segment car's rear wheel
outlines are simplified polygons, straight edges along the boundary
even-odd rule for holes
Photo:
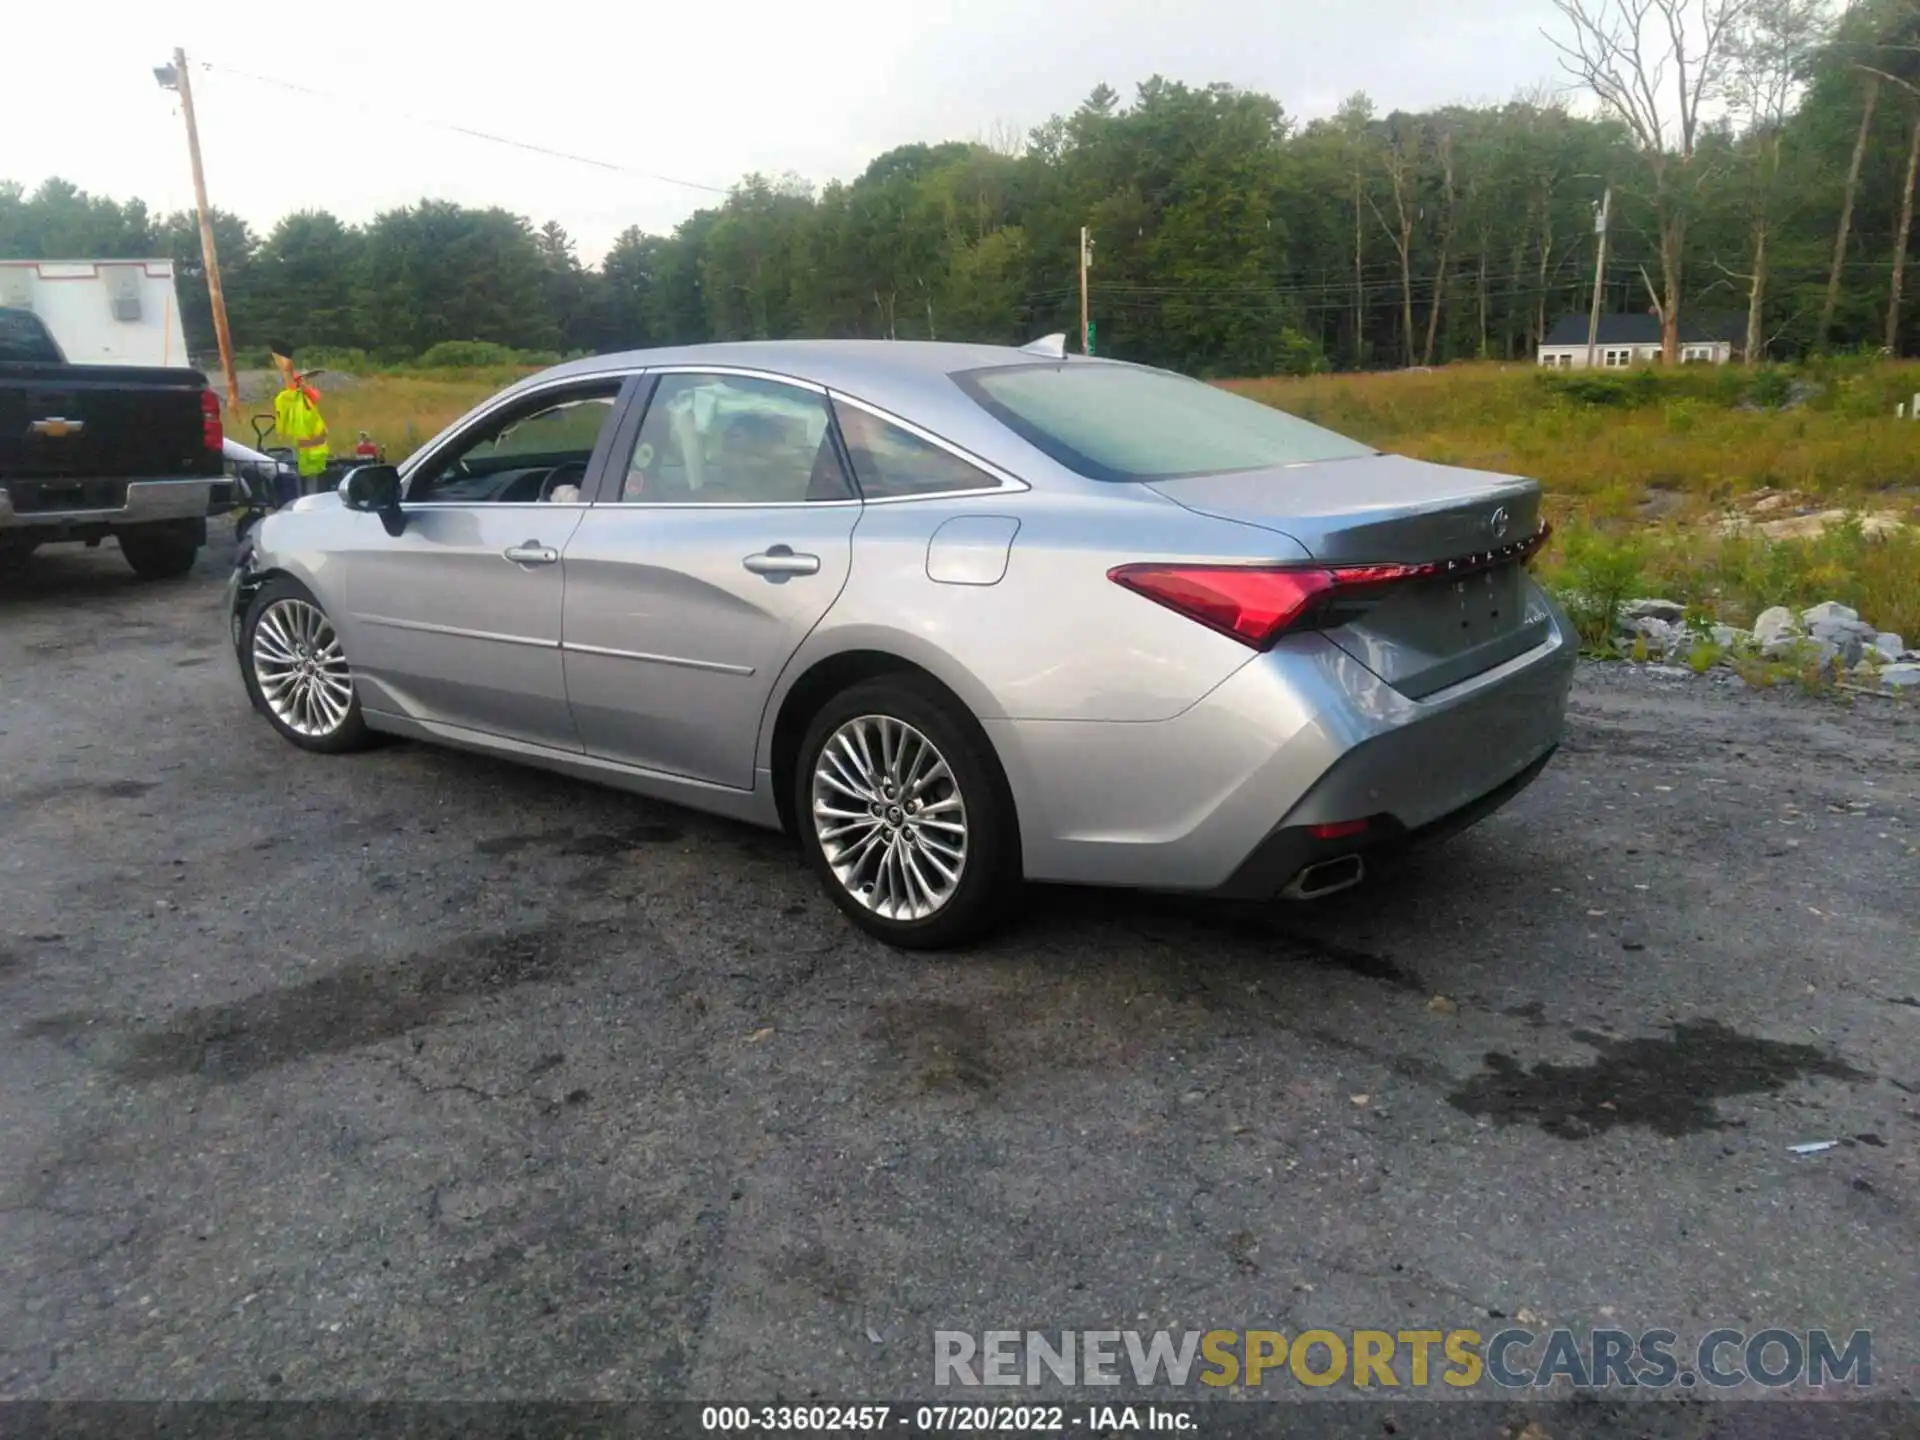
[[[794,810],[803,847],[831,899],[863,929],[891,945],[932,950],[963,944],[982,936],[1005,916],[1020,880],[1017,827],[1004,780],[978,727],[940,688],[913,677],[891,676],[853,686],[828,702],[815,718],[800,749]]]
[[[365,747],[374,737],[365,722],[351,670],[336,630],[315,597],[299,582],[282,576],[264,584],[249,607],[241,633],[241,666],[252,702],[287,740],[304,749],[320,753],[340,753]]]

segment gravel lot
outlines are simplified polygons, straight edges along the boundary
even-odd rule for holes
[[[113,550],[48,549],[0,593],[0,1358],[0,1397],[924,1397],[935,1328],[1500,1326],[1503,1319],[1620,1327],[1872,1328],[1877,1392],[1912,1396],[1920,1377],[1920,705],[1866,697],[1848,704],[1613,668],[1582,673],[1568,745],[1530,793],[1402,878],[1307,909],[1224,909],[1108,893],[1042,892],[1021,925],[976,954],[924,958],[888,952],[844,925],[781,838],[505,765],[409,745],[333,761],[296,753],[248,710],[217,608],[229,550],[216,543],[191,582],[139,586]]]

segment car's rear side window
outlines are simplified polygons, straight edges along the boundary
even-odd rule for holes
[[[958,373],[953,377],[967,394],[1008,427],[1078,474],[1102,481],[1138,481],[1263,468],[1368,455],[1372,448],[1276,409],[1203,382],[1143,367],[1073,361],[986,368]]]
[[[957,455],[857,406],[835,400],[834,409],[863,498],[873,500],[996,488],[998,481]]]

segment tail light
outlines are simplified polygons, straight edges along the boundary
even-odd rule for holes
[[[1496,550],[1442,561],[1411,564],[1388,563],[1346,566],[1129,564],[1108,571],[1112,581],[1255,649],[1266,650],[1288,632],[1317,627],[1340,612],[1346,603],[1374,600],[1384,588],[1430,580],[1447,579],[1530,559],[1547,541],[1552,528],[1543,520],[1534,536]]]
[[[206,449],[217,452],[224,451],[224,433],[219,399],[211,388],[203,390],[200,400],[203,423],[203,444]]]

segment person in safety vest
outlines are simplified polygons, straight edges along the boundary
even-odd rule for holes
[[[296,370],[291,346],[280,342],[270,344],[273,361],[282,376],[283,386],[275,399],[275,430],[295,448],[298,472],[303,482],[320,476],[329,462],[328,429],[318,406],[319,394],[309,381]]]

